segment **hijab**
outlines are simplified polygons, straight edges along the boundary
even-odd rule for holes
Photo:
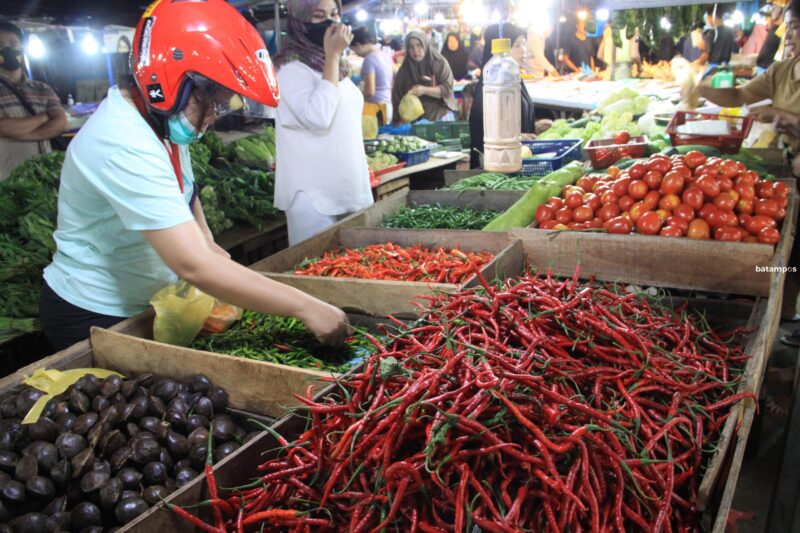
[[[392,94],[392,102],[395,109],[399,108],[400,101],[414,85],[437,86],[442,88],[442,98],[435,98],[428,96],[421,96],[420,100],[425,110],[425,118],[434,121],[445,115],[450,111],[458,110],[453,91],[453,75],[449,65],[442,55],[430,45],[426,36],[420,31],[412,31],[405,37],[405,59],[395,78]],[[411,59],[409,52],[410,39],[416,39],[423,44],[424,54],[422,60],[418,62]]]
[[[288,14],[288,29],[289,37],[278,53],[272,60],[277,69],[293,61],[300,61],[316,71],[323,72],[325,63],[325,53],[323,48],[311,42],[307,35],[305,24],[311,21],[314,11],[318,4],[318,0],[288,0],[287,6]],[[349,75],[349,68],[344,60],[340,60],[339,69],[339,79],[343,79]],[[335,0],[341,14],[342,8],[341,0]]]
[[[467,72],[467,65],[469,58],[469,53],[465,48],[463,42],[455,31],[447,34],[441,54],[448,63],[455,79],[461,79],[465,77]],[[451,51],[447,45],[451,36],[455,38],[457,43],[458,47],[455,51]]]

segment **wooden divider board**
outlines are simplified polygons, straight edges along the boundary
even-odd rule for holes
[[[371,244],[389,242],[403,246],[420,244],[430,247],[458,247],[465,251],[489,251],[495,254],[495,258],[481,270],[487,278],[504,277],[521,273],[524,267],[524,258],[521,245],[509,242],[505,233],[492,233],[468,231],[415,230],[337,227],[262,261],[251,267],[269,278],[290,285],[341,308],[346,311],[375,316],[394,315],[400,317],[415,317],[420,310],[412,303],[420,296],[436,291],[454,292],[461,287],[453,284],[372,280],[315,276],[300,276],[290,273],[296,266],[306,259],[321,256],[324,251],[342,247],[357,248]],[[471,276],[460,286],[471,286],[477,283],[477,277]],[[362,220],[368,220],[369,216],[364,212]]]
[[[118,371],[124,374],[135,374],[150,372],[182,379],[199,372],[206,374],[215,384],[228,392],[231,407],[277,418],[285,414],[287,408],[300,404],[291,394],[303,394],[310,384],[320,391],[324,384],[319,378],[331,377],[330,372],[298,368],[174,346],[99,328],[92,328],[91,339],[95,364],[100,367]]]

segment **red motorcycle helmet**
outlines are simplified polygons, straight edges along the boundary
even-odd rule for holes
[[[216,84],[242,96],[272,107],[278,106],[279,92],[275,70],[262,39],[256,30],[246,19],[224,0],[157,0],[147,8],[137,26],[131,53],[131,65],[134,78],[150,110],[166,115],[175,114],[186,106],[193,87],[205,81]]]

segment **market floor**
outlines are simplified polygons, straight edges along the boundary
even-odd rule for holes
[[[761,428],[759,434],[751,434],[750,449],[754,447],[755,455],[748,458],[743,465],[732,508],[740,512],[755,512],[755,516],[752,520],[738,522],[738,533],[759,533],[764,531],[768,516],[775,483],[781,464],[784,448],[784,432],[787,419],[774,415],[762,406],[761,413]],[[798,349],[784,345],[779,340],[781,336],[790,333],[800,327],[800,323],[783,322],[780,327],[772,355],[772,365],[781,368],[795,368],[798,357]],[[779,394],[786,391],[786,385],[775,385],[767,383],[765,392]]]

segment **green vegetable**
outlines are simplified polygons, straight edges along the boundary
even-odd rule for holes
[[[708,157],[718,157],[721,155],[720,151],[716,148],[710,146],[704,145],[682,145],[680,146],[676,146],[675,148],[679,154],[685,155],[691,151],[698,151],[704,154]]]
[[[528,190],[535,183],[541,180],[541,177],[523,176],[514,176],[498,173],[483,173],[478,175],[462,179],[443,189],[444,190],[464,191],[469,190]]]
[[[367,156],[368,166],[374,171],[379,171],[397,164],[398,160],[397,157],[391,154],[385,153],[379,150]]]
[[[226,332],[196,339],[191,348],[274,363],[306,368],[310,368],[342,373],[350,369],[358,359],[374,351],[372,344],[364,335],[357,332],[349,339],[344,347],[336,348],[320,344],[302,322],[296,319],[262,314],[245,310],[241,319]]]
[[[423,229],[450,229],[479,230],[500,214],[495,211],[478,211],[467,208],[450,207],[435,205],[426,205],[417,207],[403,207],[395,214],[387,218],[382,222],[381,227],[392,228]]]
[[[505,231],[514,227],[527,227],[534,219],[536,209],[553,196],[559,195],[566,185],[574,184],[584,173],[584,165],[580,162],[574,161],[544,177],[539,183],[534,184],[524,196],[503,213],[497,217],[484,227],[484,231]]]

